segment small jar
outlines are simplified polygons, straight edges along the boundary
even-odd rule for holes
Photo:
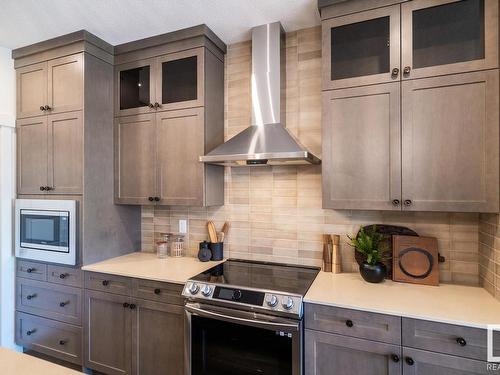
[[[171,244],[171,251],[170,255],[173,257],[183,257],[184,255],[184,236],[180,235],[175,235],[177,236],[174,236],[172,241]]]
[[[157,242],[157,257],[161,259],[163,259],[167,258],[169,246],[167,241],[161,241]]]

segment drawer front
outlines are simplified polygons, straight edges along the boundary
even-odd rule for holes
[[[401,344],[401,318],[393,316],[366,312],[355,310],[326,306],[306,303],[305,308],[305,324],[306,328],[315,330],[378,341],[394,344]]]
[[[184,305],[184,299],[181,295],[184,286],[180,284],[172,284],[140,279],[133,279],[133,296],[138,298],[160,302],[171,304],[180,305]]]
[[[77,325],[81,325],[82,309],[82,300],[81,289],[32,280],[17,278],[16,287],[16,309],[28,313]]]
[[[68,267],[48,265],[47,277],[47,281],[59,284],[77,287],[82,287],[82,272],[80,269]]]
[[[85,288],[88,289],[129,296],[131,295],[132,279],[125,277],[117,276],[113,275],[90,272],[85,272]]]
[[[17,276],[41,281],[47,281],[47,265],[45,264],[34,262],[22,260],[17,260]]]
[[[52,356],[60,359],[66,361],[80,365],[82,364],[82,329],[79,327],[27,314],[20,312],[16,312],[16,343],[26,348]]]
[[[403,345],[409,347],[437,352],[486,361],[487,357],[487,331],[482,329],[466,327],[451,324],[439,323],[422,320],[403,318],[403,326],[402,337]],[[500,335],[494,335],[494,348],[500,347]]]

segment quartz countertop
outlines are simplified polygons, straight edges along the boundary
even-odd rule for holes
[[[386,280],[379,284],[366,283],[358,273],[337,274],[320,272],[305,297],[304,302],[386,314],[480,328],[485,328],[489,324],[500,324],[500,302],[493,297],[483,288],[477,287],[443,284],[439,286],[429,286],[395,282]]]
[[[154,253],[137,252],[88,265],[82,267],[82,270],[116,275],[137,278],[173,283],[183,284],[192,277],[211,268],[216,265],[224,261],[217,261],[202,262],[193,257],[182,257],[178,258],[168,257],[165,259],[159,259]]]
[[[70,375],[82,374],[82,373],[32,356],[0,347],[0,360],[1,374],[6,375]]]

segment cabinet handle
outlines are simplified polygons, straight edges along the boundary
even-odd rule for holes
[[[28,299],[26,300],[30,300],[38,296],[36,295],[38,294],[34,293],[30,295],[29,294],[26,298]]]
[[[410,366],[413,366],[414,364],[414,360],[410,357],[406,357],[405,359],[406,363]]]
[[[411,71],[411,67],[410,66],[406,66],[403,71],[404,76],[405,75],[409,75]]]
[[[154,198],[152,197],[148,197],[148,200],[152,202],[153,200],[154,202]]]
[[[58,305],[61,307],[64,307],[70,303],[71,302],[67,301],[66,302],[62,302]]]
[[[64,345],[68,342],[66,340],[59,340],[59,345]]]
[[[407,198],[404,202],[405,207],[406,206],[410,206],[412,203],[412,201],[408,199]]]
[[[29,336],[30,336],[36,332],[36,329],[31,329],[33,330],[29,330],[25,333]]]
[[[125,302],[124,301],[123,306],[124,308],[128,308],[130,306],[129,303]]]
[[[59,275],[60,280],[61,279],[64,279],[68,276],[70,275],[67,273],[63,273]]]
[[[103,280],[102,283],[103,286],[108,286],[109,284],[109,280]]]
[[[394,206],[399,206],[400,204],[400,200],[398,199],[394,199],[393,198],[392,203]]]
[[[31,273],[36,271],[36,268],[29,268],[25,271],[27,271],[27,273]]]
[[[399,74],[399,68],[393,68],[391,74],[391,75],[393,78],[397,78]]]
[[[460,337],[456,339],[456,341],[459,345],[463,347],[466,346],[467,343],[465,339],[461,337]]]
[[[160,200],[160,198],[158,197],[154,197],[154,201],[159,202]]]
[[[346,323],[346,326],[350,328],[353,327],[353,321],[351,320],[346,320],[345,325]]]
[[[155,108],[155,105],[153,103],[149,103],[148,107],[151,109]]]
[[[136,307],[136,305],[134,304],[130,304],[129,308],[130,306],[130,309],[134,310]]]
[[[157,288],[155,289],[154,290],[154,294],[159,295],[161,293],[161,289]]]
[[[44,106],[40,106],[40,109],[41,111],[45,111],[45,107]]]
[[[46,187],[44,186],[40,186],[40,191],[45,191],[46,189]]]
[[[400,361],[400,357],[398,355],[394,354],[392,354],[391,357],[392,361],[396,363],[398,363]]]
[[[52,110],[52,108],[50,106],[46,105],[45,106],[45,110],[48,111]]]
[[[154,103],[154,108],[157,109],[161,107],[161,105],[157,102]]]
[[[54,187],[46,186],[45,185],[45,190],[48,191],[55,190],[55,188]]]

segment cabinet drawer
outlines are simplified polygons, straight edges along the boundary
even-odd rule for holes
[[[97,273],[89,272],[85,272],[85,288],[93,290],[102,291],[129,296],[131,293],[132,280],[130,278],[113,275]]]
[[[17,278],[16,287],[16,308],[21,311],[77,325],[81,325],[81,304],[82,298],[81,293],[81,289],[32,280]]]
[[[321,331],[349,336],[362,338],[395,344],[401,344],[401,318],[393,316],[366,312],[341,308],[311,304],[305,304],[305,328]]]
[[[177,284],[165,283],[140,279],[133,279],[133,296],[138,298],[171,304],[182,305],[184,304],[184,299],[181,295],[183,289],[183,285]]]
[[[47,275],[47,265],[45,264],[28,261],[22,260],[17,260],[17,276],[37,280],[42,281],[46,281]]]
[[[79,327],[27,314],[20,312],[16,312],[16,343],[26,348],[42,353],[73,363],[80,365],[82,364],[82,329]]]
[[[80,287],[82,286],[82,272],[80,269],[68,267],[48,265],[47,278],[49,282],[71,286]]]
[[[402,343],[404,346],[432,351],[486,361],[487,357],[487,331],[483,329],[466,327],[456,325],[419,320],[415,319],[403,318]],[[500,347],[500,334],[494,334],[494,348]]]

